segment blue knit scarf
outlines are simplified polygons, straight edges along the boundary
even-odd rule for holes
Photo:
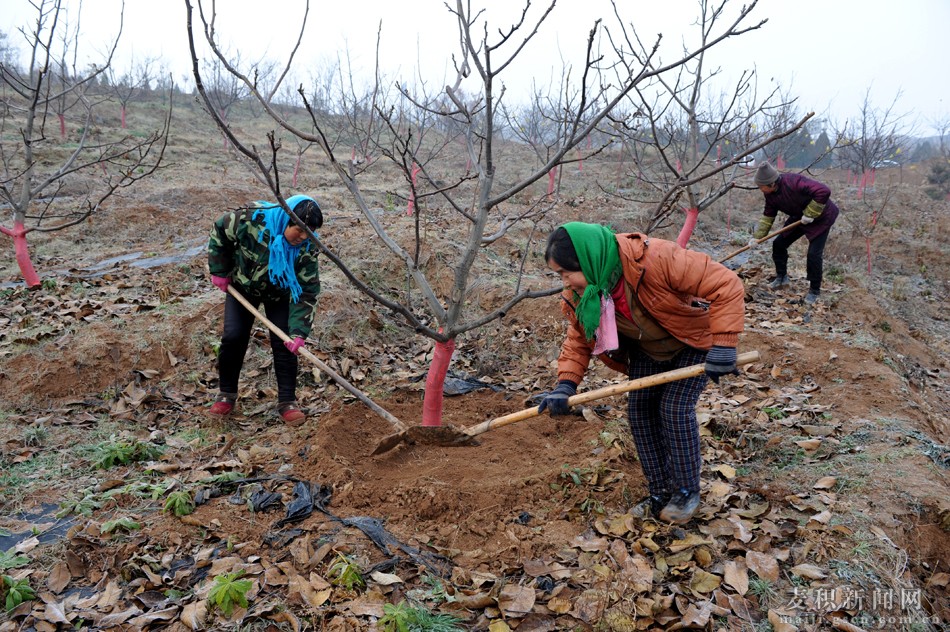
[[[301,250],[309,250],[310,244],[309,239],[298,246],[291,245],[284,237],[284,233],[290,222],[290,217],[279,204],[263,201],[257,201],[254,206],[253,219],[263,216],[265,223],[266,232],[260,234],[259,241],[263,243],[265,235],[269,235],[268,247],[269,251],[268,272],[270,281],[277,286],[289,290],[294,303],[298,302],[302,289],[297,278],[294,264]],[[294,209],[300,202],[312,199],[303,195],[296,195],[286,200],[288,208]]]

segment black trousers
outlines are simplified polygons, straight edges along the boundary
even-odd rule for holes
[[[823,272],[823,252],[831,227],[826,231],[810,239],[806,259],[806,276],[810,285],[810,290],[817,294],[821,288]],[[789,231],[779,235],[773,240],[772,257],[776,271],[776,275],[780,277],[787,275],[788,261],[788,251],[790,246],[804,235],[804,229],[799,226]]]
[[[239,378],[255,320],[255,316],[229,293],[225,302],[224,327],[218,357],[219,388],[221,393],[237,394]],[[278,388],[278,403],[296,401],[296,384],[298,369],[298,359],[296,355],[288,351],[280,337],[271,332],[270,341],[274,359],[274,370]],[[278,301],[264,301],[263,306],[267,318],[282,331],[287,332],[289,318],[290,300],[288,298]],[[260,300],[247,299],[256,309],[260,304]]]

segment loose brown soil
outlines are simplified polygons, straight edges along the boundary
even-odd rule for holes
[[[485,433],[476,447],[405,445],[375,458],[370,452],[395,428],[302,362],[300,398],[310,415],[306,424],[292,429],[277,422],[266,334],[259,329],[245,365],[239,413],[223,424],[204,415],[215,385],[214,354],[223,297],[207,280],[203,254],[187,256],[188,248],[203,244],[211,220],[224,209],[265,196],[252,179],[189,161],[181,147],[174,168],[114,202],[88,229],[39,237],[32,244],[35,265],[53,281],[34,291],[8,285],[0,314],[0,382],[4,435],[1,527],[14,534],[55,529],[55,511],[88,495],[102,502],[90,514],[69,513],[70,530],[23,549],[31,562],[9,573],[27,578],[41,596],[9,614],[0,629],[52,629],[85,620],[87,629],[189,629],[190,609],[207,599],[212,577],[241,567],[254,582],[249,605],[227,620],[216,610],[203,619],[207,629],[224,629],[242,620],[253,629],[373,629],[385,605],[407,600],[460,617],[464,629],[676,629],[679,625],[727,630],[784,629],[775,617],[796,615],[800,629],[830,629],[834,616],[865,624],[865,629],[939,629],[948,619],[950,390],[948,386],[947,231],[915,211],[932,205],[909,175],[896,182],[891,221],[874,234],[874,273],[866,277],[865,242],[850,223],[841,220],[828,246],[826,286],[820,304],[809,310],[798,301],[804,292],[803,250],[793,254],[794,289],[775,295],[766,288],[771,266],[764,246],[737,268],[747,287],[747,319],[739,350],[758,350],[764,359],[719,387],[709,385],[699,407],[704,436],[703,509],[684,529],[635,519],[626,512],[646,491],[631,441],[624,432],[624,400],[618,397],[570,418],[539,417]],[[351,288],[340,273],[324,263],[324,296],[309,347],[404,423],[419,424],[424,380],[432,345]],[[444,423],[465,427],[524,408],[526,398],[550,386],[563,326],[554,297],[521,304],[504,319],[460,340],[452,371],[497,386],[445,398]],[[328,170],[312,162],[300,190],[315,192],[329,211],[323,238],[356,267],[375,268],[379,287],[405,283],[396,266],[389,270]],[[195,491],[222,472],[235,472],[282,496],[275,510],[254,514],[233,485],[180,518],[162,510],[163,497],[105,493],[139,479]],[[790,597],[847,587],[869,597],[876,590],[920,590],[920,608],[891,611],[918,619],[889,628],[870,621],[882,608],[822,609],[810,602],[795,611]],[[94,446],[122,439],[150,441],[165,448],[158,462],[96,469]],[[367,575],[368,588],[349,590],[326,583],[338,554],[402,579],[402,584]],[[571,191],[549,220],[610,220],[597,193]],[[330,494],[323,509],[282,528],[275,526],[292,500],[295,480]],[[718,213],[709,211],[691,245],[720,257],[737,248]],[[430,268],[457,251],[442,229],[448,218],[433,214],[424,259]],[[359,517],[376,519],[399,546],[379,547],[352,524]],[[399,209],[383,215],[401,240],[413,234],[410,222]],[[489,305],[506,297],[505,288],[486,281],[475,299]],[[739,195],[743,223],[755,221],[758,199]],[[528,260],[533,287],[549,285],[536,254]],[[127,516],[141,528],[103,533],[105,523]],[[592,388],[620,378],[596,366],[586,387]],[[753,589],[737,587],[735,565],[752,569]],[[842,174],[826,173],[846,206],[849,194]],[[515,257],[524,242],[514,237],[495,251]],[[775,576],[762,587],[770,572],[755,563],[765,557],[778,563]],[[177,253],[180,260],[150,268],[140,263]],[[19,278],[11,261],[4,261],[3,280],[12,284]],[[99,262],[131,253],[138,257],[101,268]],[[448,603],[433,594],[438,575]]]

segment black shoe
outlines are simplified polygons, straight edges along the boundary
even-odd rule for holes
[[[769,284],[770,289],[775,290],[786,287],[790,284],[790,280],[787,274],[783,275],[777,275],[775,279]]]
[[[809,291],[804,298],[804,303],[809,305],[813,305],[815,303],[819,300],[820,292],[813,290],[809,290]]]
[[[640,519],[655,518],[659,516],[662,509],[669,503],[671,496],[669,493],[660,493],[658,494],[652,494],[642,499],[629,510],[629,513],[635,517]]]
[[[659,516],[660,520],[677,524],[684,524],[688,522],[698,509],[700,502],[700,491],[689,491],[685,489],[681,489],[673,494],[668,504],[660,511]]]

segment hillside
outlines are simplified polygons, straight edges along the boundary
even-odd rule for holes
[[[826,283],[820,303],[806,308],[803,245],[797,243],[791,262],[792,289],[774,294],[766,286],[772,272],[767,245],[731,262],[747,287],[747,319],[739,351],[759,350],[762,360],[703,394],[703,506],[685,528],[635,519],[627,509],[647,492],[626,426],[624,398],[606,399],[571,419],[538,417],[483,434],[477,446],[404,445],[376,457],[370,453],[394,428],[303,360],[300,397],[311,418],[299,428],[284,427],[273,414],[275,389],[265,331],[258,328],[242,376],[240,414],[222,425],[204,415],[216,387],[215,352],[221,328],[223,297],[208,281],[204,248],[211,222],[223,211],[269,195],[263,187],[229,157],[201,114],[185,106],[176,121],[165,169],[117,197],[85,226],[31,238],[32,256],[45,284],[31,292],[20,285],[9,242],[0,263],[0,424],[4,437],[0,486],[0,560],[10,580],[26,580],[37,594],[0,618],[0,630],[132,629],[379,630],[401,603],[456,617],[460,629],[488,630],[941,630],[950,622],[950,383],[950,348],[947,202],[935,203],[922,192],[924,165],[879,171],[873,190],[859,192],[843,173],[820,172],[844,212],[826,248]],[[417,425],[432,344],[352,288],[340,272],[324,260],[319,320],[307,347],[402,421]],[[529,397],[550,387],[564,326],[554,297],[520,303],[509,315],[459,340],[450,373],[473,391],[445,399],[445,423],[465,427],[524,408]],[[405,275],[388,260],[328,166],[313,151],[304,154],[297,189],[320,200],[328,217],[320,238],[375,287],[399,293]],[[636,231],[637,209],[620,208],[596,184],[612,177],[616,166],[607,157],[564,175],[560,201],[538,228],[542,235],[565,220],[584,219]],[[704,212],[690,246],[720,259],[746,243],[762,203],[758,191],[736,191],[728,203]],[[491,307],[508,297],[503,274],[515,268],[527,242],[527,283],[538,289],[551,286],[537,238],[528,243],[527,229],[497,242],[478,276],[478,302]],[[399,177],[381,167],[372,195],[380,220],[402,240],[415,230]],[[423,266],[429,274],[457,253],[458,225],[448,211],[431,207],[425,213]],[[225,616],[215,579],[240,571],[249,584],[246,603]],[[194,512],[177,518],[166,502],[178,490],[201,499]],[[598,364],[585,389],[619,380]]]

